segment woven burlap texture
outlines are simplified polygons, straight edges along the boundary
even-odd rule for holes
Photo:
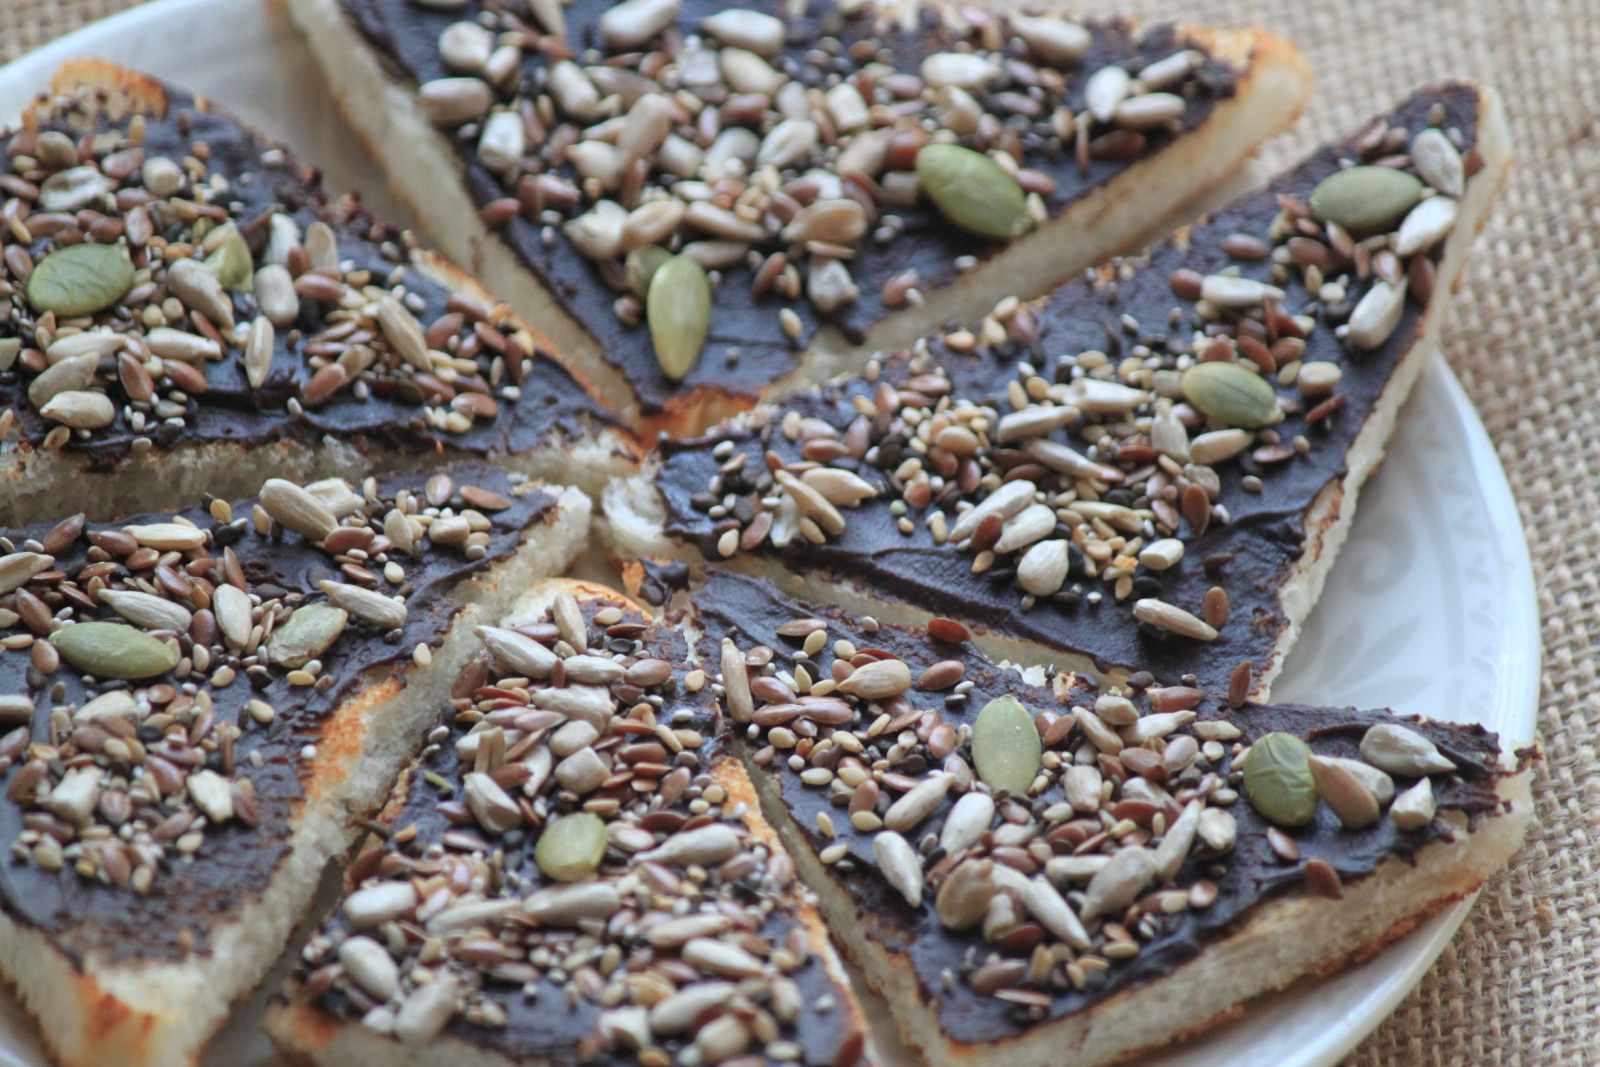
[[[1489,884],[1463,928],[1419,987],[1349,1060],[1351,1066],[1582,1064],[1600,1063],[1600,783],[1593,735],[1600,727],[1595,670],[1600,633],[1600,404],[1600,288],[1595,229],[1600,222],[1600,70],[1600,8],[1591,0],[1483,0],[1405,4],[1387,0],[1318,4],[1289,0],[1192,0],[1188,3],[1130,0],[1116,4],[1076,6],[1219,25],[1263,25],[1290,38],[1306,53],[1319,79],[1315,101],[1293,133],[1267,150],[1268,163],[1284,165],[1320,139],[1341,134],[1412,87],[1451,76],[1473,77],[1501,90],[1511,119],[1520,163],[1478,246],[1444,346],[1498,449],[1518,501],[1539,585],[1545,655],[1540,729],[1546,757],[1537,774],[1537,825],[1512,869]],[[0,0],[0,60],[6,60],[105,14],[132,6],[131,0]]]

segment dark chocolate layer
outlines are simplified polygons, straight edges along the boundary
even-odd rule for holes
[[[806,299],[792,303],[805,324],[800,344],[790,342],[778,324],[777,311],[788,303],[778,295],[751,296],[752,270],[742,265],[724,270],[722,283],[714,293],[710,335],[700,361],[679,387],[659,370],[646,328],[626,326],[611,310],[617,294],[559,230],[547,245],[547,227],[519,216],[499,232],[501,237],[594,338],[601,355],[631,382],[646,413],[657,413],[684,388],[705,387],[744,397],[759,397],[767,386],[794,370],[799,349],[825,321]],[[958,257],[987,258],[997,246],[949,225],[929,204],[893,210],[905,223],[903,232],[882,249],[868,241],[849,265],[861,297],[832,320],[850,341],[858,343],[875,323],[893,313],[882,301],[883,283],[905,270],[916,270],[926,291],[954,282]],[[456,11],[428,11],[407,0],[343,0],[346,12],[399,78],[420,83],[448,75],[436,45],[442,29],[479,9],[477,0]],[[777,14],[790,26],[783,55],[799,59],[826,34],[849,46],[869,38],[878,41],[877,58],[903,72],[916,73],[923,56],[948,48],[952,39],[934,11],[924,10],[916,33],[876,32],[870,17],[841,18],[828,0],[811,0],[803,17],[791,20],[778,0],[763,0],[742,6]],[[1181,39],[1170,25],[1133,33],[1124,23],[1106,21],[1092,24],[1093,42],[1087,54],[1069,69],[1069,107],[1083,113],[1086,74],[1111,63],[1135,70],[1196,43]],[[1134,160],[1096,158],[1080,171],[1071,144],[1030,135],[1023,141],[1023,165],[1047,173],[1056,185],[1046,202],[1052,217],[1131,166]],[[1205,121],[1217,102],[1235,93],[1237,72],[1210,57],[1192,78],[1196,87],[1177,134],[1149,130],[1145,155],[1152,155]],[[598,19],[611,4],[580,0],[564,9],[568,44],[575,50],[599,46]],[[480,205],[515,193],[476,161],[472,142],[456,140],[471,198]],[[704,18],[727,6],[712,0],[686,0],[676,23],[682,33],[692,33]],[[980,99],[1026,88],[1001,78]],[[524,75],[544,60],[536,57],[524,59]],[[818,68],[800,65],[808,76],[817,76]]]
[[[1350,352],[1332,331],[1350,308],[1322,308],[1302,359],[1337,363],[1344,406],[1312,426],[1301,403],[1276,429],[1285,443],[1303,433],[1311,445],[1305,453],[1265,466],[1247,454],[1217,467],[1228,525],[1214,523],[1198,538],[1186,531],[1183,561],[1162,573],[1143,571],[1128,602],[1083,597],[1074,605],[1055,599],[1022,611],[1020,590],[1006,573],[972,574],[970,553],[935,544],[923,521],[909,535],[898,531],[890,491],[844,512],[848,525],[843,534],[818,545],[797,537],[781,555],[797,572],[821,571],[859,582],[869,591],[1012,637],[1087,657],[1103,668],[1146,669],[1168,683],[1192,676],[1208,691],[1225,692],[1232,669],[1244,659],[1260,668],[1272,660],[1288,621],[1279,596],[1306,548],[1306,511],[1345,475],[1348,451],[1369,420],[1400,361],[1410,353],[1422,326],[1423,308],[1412,299],[1390,339],[1374,352]],[[1172,338],[1186,338],[1197,327],[1190,304],[1173,296],[1168,277],[1182,267],[1207,275],[1232,265],[1249,278],[1268,279],[1271,263],[1234,261],[1219,248],[1224,237],[1238,233],[1263,235],[1278,212],[1278,195],[1305,198],[1317,183],[1337,168],[1345,148],[1326,147],[1262,192],[1242,199],[1195,228],[1186,240],[1161,244],[1138,271],[1108,291],[1079,281],[1059,289],[1041,308],[1037,343],[981,355],[958,354],[935,342],[935,354],[955,383],[954,394],[1007,411],[1006,389],[1018,359],[1028,360],[1046,379],[1066,381],[1076,353],[1099,348],[1116,360],[1137,343],[1158,351]],[[658,486],[667,505],[667,533],[694,542],[712,560],[717,538],[731,520],[713,520],[695,502],[724,463],[712,456],[714,446],[731,436],[745,458],[744,485],[766,474],[762,454],[769,449],[789,463],[799,458],[797,445],[778,432],[778,417],[762,433],[713,431],[701,440],[664,444]],[[1195,611],[1212,585],[1226,588],[1232,615],[1216,641],[1203,643],[1154,631],[1132,618],[1132,600],[1150,595]],[[1458,85],[1417,93],[1387,118],[1412,133],[1428,127],[1431,109],[1445,108],[1445,126],[1462,130],[1470,150],[1478,116],[1475,89]],[[876,385],[854,378],[785,401],[779,409],[823,419],[842,432],[859,414],[853,400],[872,396]],[[1298,309],[1315,301],[1292,271],[1284,307]],[[863,463],[853,469],[881,491],[888,483],[884,472]],[[889,362],[883,376],[902,383],[909,373],[904,362]],[[1248,492],[1241,483],[1249,475],[1260,478],[1262,491]],[[725,492],[741,492],[739,478],[725,476]],[[1298,400],[1292,388],[1278,388],[1281,396]],[[1126,504],[1114,488],[1106,500]],[[1184,315],[1178,324],[1168,318],[1175,308]]]
[[[248,448],[287,439],[312,447],[328,433],[357,444],[402,449],[424,455],[440,446],[471,454],[525,452],[609,422],[602,409],[560,365],[537,357],[514,402],[501,399],[497,418],[477,420],[465,434],[434,431],[424,420],[418,394],[374,392],[360,400],[347,388],[324,404],[293,415],[286,405],[301,394],[315,372],[304,355],[304,338],[323,330],[336,307],[305,297],[295,328],[276,331],[271,374],[259,390],[248,385],[239,348],[228,349],[223,360],[201,364],[210,388],[201,396],[189,398],[182,427],[152,418],[141,433],[131,426],[119,392],[112,390],[118,413],[114,422],[85,441],[74,438],[66,445],[93,469],[113,469],[142,436],[162,450],[190,445],[233,444]],[[400,230],[370,216],[356,199],[331,196],[317,173],[207,101],[202,109],[190,93],[168,86],[166,113],[145,118],[142,146],[146,157],[165,156],[176,161],[205,150],[210,174],[227,180],[233,215],[258,262],[266,245],[272,214],[290,215],[303,230],[319,219],[335,228],[340,257],[381,281],[400,265],[408,239]],[[22,439],[37,446],[55,424],[43,419],[27,400],[28,377],[15,367],[0,374],[0,407],[14,407]],[[404,272],[408,290],[422,301],[416,315],[425,327],[446,313],[451,291],[408,265]],[[256,313],[253,299],[235,292],[232,298],[238,321],[249,321]],[[55,245],[51,237],[39,237],[27,247],[36,263]],[[127,121],[113,123],[101,115],[96,129],[126,133]],[[80,133],[62,120],[43,122],[41,129]],[[8,155],[15,130],[0,136],[0,158]],[[140,188],[137,168],[124,187]],[[31,330],[22,340],[32,345]]]
[[[1191,855],[1174,882],[1182,888],[1204,878],[1217,885],[1217,897],[1210,907],[1154,917],[1160,931],[1132,959],[1113,963],[1100,981],[1081,991],[1057,992],[1043,1016],[1053,1019],[1078,1013],[1121,991],[1168,975],[1243,924],[1262,903],[1302,890],[1308,861],[1323,860],[1346,881],[1362,878],[1391,857],[1410,859],[1423,844],[1450,837],[1439,820],[1418,831],[1400,831],[1388,817],[1364,831],[1346,831],[1325,804],[1311,826],[1288,832],[1301,853],[1298,862],[1282,862],[1267,841],[1268,824],[1242,796],[1228,810],[1237,821],[1237,845],[1222,862]],[[946,983],[945,975],[964,976],[991,951],[977,932],[955,933],[940,924],[928,895],[914,912],[879,874],[870,833],[859,833],[823,791],[805,786],[781,760],[755,772],[776,775],[790,822],[816,852],[839,841],[847,844],[851,860],[831,868],[868,920],[864,925],[886,950],[907,956],[925,999],[934,1004],[946,1037],[975,1045],[1018,1034],[1040,1021],[1022,1007],[976,991],[964,979]],[[886,625],[868,634],[847,613],[791,600],[760,579],[720,572],[710,575],[693,599],[706,631],[702,649],[713,652],[725,635],[744,649],[763,643],[783,656],[799,654],[796,640],[778,635],[777,626],[800,617],[827,619],[830,639],[847,638],[861,648],[878,648],[909,663],[914,678],[936,660],[961,660],[974,687],[965,702],[951,703],[932,693],[909,692],[916,707],[937,709],[946,723],[970,723],[990,699],[1010,694],[1035,712],[1093,705],[1095,692],[1078,684],[1060,701],[1050,689],[1030,685],[965,646],[935,641],[920,633]],[[1209,699],[1196,706],[1200,721],[1225,719],[1241,728],[1243,745],[1272,730],[1304,737],[1318,755],[1356,758],[1364,729],[1380,722],[1402,723],[1425,735],[1458,765],[1460,773],[1433,780],[1439,810],[1457,810],[1475,818],[1498,810],[1494,784],[1499,739],[1481,726],[1426,722],[1385,711],[1251,704],[1234,711]],[[916,831],[916,836],[937,835],[955,798],[947,798]],[[1065,799],[1058,785],[1027,801],[1035,816]],[[819,813],[830,813],[838,836],[826,839],[816,827]],[[815,661],[825,677],[833,657],[825,651]],[[1416,780],[1395,777],[1398,791]],[[1232,756],[1216,769],[1226,777]]]
[[[17,859],[9,850],[23,828],[22,813],[14,802],[0,802],[0,907],[15,921],[39,931],[75,959],[91,954],[101,961],[175,960],[209,952],[211,931],[236,918],[241,907],[260,896],[287,853],[292,819],[305,799],[303,747],[320,743],[329,717],[341,704],[407,667],[417,644],[436,645],[449,629],[459,607],[449,594],[461,581],[484,572],[515,552],[529,527],[554,517],[556,499],[540,490],[515,493],[503,473],[488,465],[465,463],[450,469],[457,486],[478,486],[507,496],[511,506],[491,514],[490,541],[484,558],[471,562],[457,551],[432,547],[408,566],[406,623],[394,641],[370,625],[352,619],[344,635],[322,659],[322,674],[334,681],[325,688],[291,686],[276,667],[264,685],[254,685],[242,670],[230,686],[219,687],[192,676],[212,695],[217,723],[239,724],[243,731],[235,745],[240,775],[253,781],[261,825],[251,829],[237,820],[209,828],[195,858],[163,864],[147,894],[86,880],[67,868],[52,873]],[[218,524],[204,508],[182,513],[222,544],[233,545],[254,591],[269,594],[299,593],[318,600],[320,581],[344,579],[334,558],[292,532],[265,539],[249,529],[250,501],[234,506],[234,524]],[[45,689],[30,692],[27,651],[0,652],[0,694],[28,694],[35,699],[34,739],[48,739],[51,705],[79,704],[110,686],[87,689],[81,676],[65,665],[46,681]],[[82,536],[57,557],[58,567],[72,574],[83,563],[89,542]],[[387,499],[403,488],[421,494],[425,475],[387,479],[379,491]],[[252,722],[244,710],[253,697],[274,706],[277,716],[268,726]],[[5,533],[16,545],[49,532],[47,525]],[[0,789],[8,788],[21,764],[0,777]],[[88,530],[119,530],[125,523],[91,524]],[[108,607],[97,618],[120,620]],[[28,588],[49,597],[37,582]]]
[[[633,1067],[638,1060],[631,1050],[604,1047],[597,1038],[602,1009],[594,1000],[575,995],[570,976],[555,980],[548,972],[532,984],[486,983],[483,991],[505,1012],[506,1026],[482,1026],[458,1017],[449,1024],[444,1035],[502,1054],[516,1062],[537,1058],[565,1067],[583,1063],[603,1067]],[[446,796],[435,783],[460,783],[472,767],[461,763],[455,746],[466,730],[448,713],[442,721],[450,730],[449,737],[430,746],[406,779],[406,792],[387,809],[383,818],[392,831],[415,830],[403,849],[408,856],[423,857],[430,848],[497,850],[504,858],[504,872],[520,881],[524,896],[544,887],[561,885],[542,876],[534,857],[538,834],[515,830],[487,839],[471,821],[453,822],[438,806]],[[719,705],[710,686],[689,694],[682,681],[688,671],[686,642],[676,629],[655,625],[636,637],[611,639],[604,650],[660,659],[674,665],[673,679],[659,690],[672,695],[670,707],[690,712],[683,724],[699,730],[708,740],[699,751],[680,754],[678,765],[706,771],[727,758]],[[807,1006],[792,1036],[802,1047],[800,1062],[810,1067],[837,1065],[851,1029],[838,1024],[847,995],[835,986],[822,964],[814,958],[793,975]],[[339,1018],[358,1022],[369,1006],[357,1002],[346,988],[336,983],[315,1000],[320,1008]],[[791,910],[776,907],[757,934],[771,945],[782,945],[798,923]],[[336,910],[323,929],[332,938],[352,932],[347,916]],[[656,1043],[676,1055],[687,1042],[662,1035]],[[587,599],[578,605],[589,623],[603,602]],[[754,877],[743,890],[753,900],[768,891]],[[624,622],[640,623],[639,615],[629,610]]]

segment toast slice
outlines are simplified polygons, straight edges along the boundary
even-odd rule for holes
[[[513,1063],[671,1063],[775,1062],[843,1067],[870,1060],[865,1025],[813,905],[759,809],[744,767],[726,750],[719,701],[684,637],[611,590],[556,580],[532,588],[501,627],[483,631],[488,650],[468,660],[419,761],[403,779],[348,873],[342,905],[305,947],[302,970],[267,1026],[282,1048],[316,1065],[487,1065]]]
[[[189,504],[207,492],[229,499],[250,494],[268,476],[308,481],[358,470],[411,469],[434,452],[497,458],[525,475],[593,488],[636,453],[583,381],[555,360],[553,344],[456,267],[365,212],[357,199],[327,193],[314,170],[204,99],[99,60],[66,62],[17,129],[0,134],[11,230],[0,266],[0,512],[13,522],[40,521],[81,510],[99,519]]]
[[[278,956],[309,903],[325,865],[354,841],[354,819],[377,807],[476,648],[471,628],[499,617],[528,584],[564,569],[588,539],[589,501],[579,490],[549,488],[474,460],[424,475],[298,485],[274,478],[257,498],[104,524],[73,517],[0,535],[0,703],[6,723],[0,745],[0,836],[8,854],[0,891],[0,972],[40,1024],[49,1054],[61,1067],[176,1067],[197,1062],[201,1047]]]
[[[951,320],[978,318],[1006,294],[1033,296],[1165,230],[1187,202],[1205,195],[1298,114],[1311,84],[1307,66],[1289,44],[1260,30],[1216,31],[1105,20],[1085,24],[980,5],[757,0],[737,8],[691,0],[523,5],[493,1],[474,13],[404,0],[291,0],[290,10],[322,64],[332,96],[391,182],[445,249],[546,329],[586,377],[600,384],[629,424],[682,437],[768,395],[863,365],[872,351],[900,346]],[[711,273],[710,295],[687,263],[650,314],[648,284],[667,253],[685,255]],[[664,366],[652,341],[651,320],[670,338]],[[924,144],[949,142],[970,151],[920,156]],[[934,186],[959,199],[936,209],[926,192]]]
[[[769,576],[790,592],[911,625],[941,614],[961,620],[991,656],[1117,680],[1143,669],[1162,682],[1265,697],[1349,530],[1362,484],[1379,463],[1414,382],[1434,351],[1453,287],[1508,165],[1507,137],[1497,96],[1468,84],[1422,90],[1345,142],[1324,148],[1274,182],[1138,258],[1115,262],[1031,305],[1008,302],[977,326],[944,332],[854,375],[754,411],[690,442],[668,442],[642,475],[609,486],[603,503],[610,534],[624,555],[703,558]]]
[[[720,659],[727,707],[764,808],[804,880],[817,892],[832,936],[884,997],[903,1037],[933,1067],[993,1063],[1098,1067],[1195,1035],[1248,1008],[1251,998],[1366,958],[1448,904],[1469,895],[1518,848],[1530,816],[1528,751],[1513,757],[1482,727],[1428,721],[1387,711],[1245,704],[1234,709],[1185,687],[1094,688],[1069,675],[1000,665],[975,651],[953,619],[905,629],[791,599],[763,580],[718,571],[684,600],[705,657]]]

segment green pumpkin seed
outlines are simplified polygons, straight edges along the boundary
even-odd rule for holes
[[[592,813],[580,812],[557,817],[549,823],[539,838],[535,850],[536,864],[547,877],[564,882],[578,881],[592,876],[598,868],[605,852],[607,841],[605,825],[602,819]]]
[[[267,651],[270,661],[290,669],[296,669],[325,652],[341,634],[348,621],[348,614],[344,610],[327,604],[317,603],[302,606],[294,611],[287,620],[276,628],[269,639]]]
[[[647,300],[647,319],[657,360],[665,376],[675,382],[682,381],[698,362],[709,328],[711,301],[710,285],[704,270],[697,262],[685,256],[674,256],[660,264],[651,276]]]
[[[1307,825],[1314,817],[1319,799],[1309,761],[1312,752],[1306,743],[1294,735],[1282,732],[1271,732],[1261,737],[1251,746],[1245,764],[1243,778],[1245,790],[1252,804],[1262,816],[1279,826],[1294,827]]]
[[[1424,184],[1415,176],[1389,167],[1375,166],[1358,166],[1336,172],[1319,183],[1311,194],[1308,203],[1314,215],[1322,221],[1335,223],[1354,234],[1365,234],[1385,230],[1395,224],[1421,199]]]
[[[253,288],[254,268],[253,258],[246,242],[233,223],[229,223],[225,228],[227,232],[221,243],[205,260],[205,266],[213,273],[224,288],[230,291],[248,291]]]
[[[1182,393],[1189,403],[1210,418],[1224,425],[1254,429],[1269,425],[1278,419],[1277,398],[1272,385],[1262,376],[1237,363],[1206,362],[1195,365],[1184,372],[1181,381]]]
[[[648,296],[650,284],[657,270],[672,257],[670,252],[656,244],[632,250],[626,257],[625,266],[626,283],[631,291],[643,300]]]
[[[916,169],[922,189],[947,219],[968,232],[997,239],[1010,239],[1026,231],[1032,225],[1023,189],[1013,177],[986,155],[957,145],[937,144],[924,147],[917,155]]]
[[[39,313],[54,311],[58,316],[73,317],[92,314],[115,304],[133,284],[134,269],[126,249],[121,246],[84,243],[57,249],[47,255],[36,265],[27,282],[28,300]]]
[[[990,701],[980,712],[974,724],[972,740],[973,757],[979,777],[994,790],[1003,789],[1018,795],[1025,795],[1041,767],[1042,743],[1029,710],[1013,697],[1005,696]]]
[[[134,627],[121,623],[90,621],[62,627],[51,635],[50,640],[65,660],[77,670],[97,677],[134,680],[157,676],[175,668],[179,659],[177,649]]]

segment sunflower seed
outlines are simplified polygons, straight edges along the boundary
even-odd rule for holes
[[[548,678],[559,658],[548,648],[539,642],[513,630],[491,626],[477,626],[474,631],[496,661],[504,670],[532,679]]]
[[[167,274],[168,288],[185,306],[200,313],[220,329],[231,329],[234,324],[233,304],[217,277],[198,260],[180,259],[170,265]]]
[[[938,772],[910,789],[891,805],[884,816],[883,824],[889,831],[906,832],[912,830],[927,818],[942,804],[952,785],[952,776]]]
[[[1234,846],[1237,834],[1236,821],[1232,814],[1219,808],[1208,808],[1201,812],[1197,826],[1197,835],[1206,847],[1218,853],[1230,851]]]
[[[209,769],[203,769],[188,776],[186,785],[189,796],[212,824],[221,824],[233,818],[235,814],[232,789],[227,779]]]
[[[1142,598],[1135,603],[1133,613],[1137,619],[1159,629],[1196,640],[1207,642],[1215,640],[1218,636],[1217,630],[1189,612],[1155,598]]]
[[[1454,771],[1457,765],[1440,753],[1434,743],[1415,730],[1396,724],[1378,724],[1368,729],[1362,738],[1360,750],[1363,759],[1374,766],[1393,775],[1415,777]]]
[[[1393,247],[1395,254],[1404,257],[1427,251],[1450,233],[1454,225],[1458,211],[1458,201],[1446,196],[1434,196],[1423,200],[1405,216],[1395,237]]]
[[[1160,881],[1170,881],[1176,877],[1196,838],[1203,805],[1200,801],[1190,801],[1167,829],[1153,855],[1155,875]]]
[[[275,522],[315,542],[321,542],[338,528],[338,520],[328,506],[314,494],[294,483],[283,479],[274,478],[264,482],[259,495],[259,502]]]
[[[1338,757],[1324,757],[1328,762],[1337,764],[1356,775],[1366,787],[1376,798],[1380,806],[1386,806],[1394,799],[1396,787],[1392,778],[1382,770],[1361,760]]]
[[[1004,484],[978,504],[960,515],[949,531],[949,542],[960,543],[970,537],[982,521],[991,515],[996,515],[1003,521],[1018,513],[1032,502],[1038,487],[1034,483],[1019,479]]]
[[[1445,133],[1437,128],[1429,128],[1420,133],[1413,139],[1410,150],[1413,162],[1422,178],[1432,187],[1450,197],[1459,197],[1464,193],[1465,173],[1461,155]]]
[[[705,972],[731,978],[748,978],[760,975],[764,969],[762,963],[752,955],[736,945],[710,938],[697,938],[686,944],[679,953],[683,960]]]
[[[46,368],[29,383],[27,396],[36,409],[43,409],[54,397],[63,392],[84,390],[93,382],[100,360],[97,355],[89,354],[65,359]]]
[[[924,881],[921,862],[912,846],[900,834],[890,831],[882,831],[873,837],[874,854],[880,870],[892,888],[898,892],[912,909],[920,908]]]
[[[1207,275],[1202,279],[1201,299],[1216,307],[1241,309],[1258,307],[1267,299],[1281,301],[1285,294],[1277,287],[1238,275]]]
[[[247,335],[242,361],[248,383],[254,389],[260,389],[266,382],[270,374],[275,342],[274,324],[265,314],[253,320]]]
[[[1020,13],[1011,13],[1007,20],[1009,26],[1035,56],[1049,63],[1059,65],[1077,61],[1087,52],[1092,42],[1090,32],[1079,24],[1051,15],[1030,16]]]
[[[393,1035],[403,1044],[420,1045],[434,1038],[457,1011],[464,992],[460,980],[448,972],[441,971],[434,980],[416,988],[403,1000],[394,1017]]]
[[[417,90],[417,102],[429,122],[438,126],[455,127],[480,118],[492,105],[494,97],[491,87],[478,77],[442,77],[423,83]]]
[[[1339,818],[1342,825],[1348,829],[1361,829],[1376,822],[1381,813],[1377,798],[1367,787],[1359,776],[1343,765],[1313,755],[1308,761],[1318,793]]]
[[[839,692],[868,701],[882,701],[899,695],[911,688],[911,677],[909,668],[903,661],[896,659],[874,660],[857,668],[837,686]]]
[[[656,848],[638,855],[638,860],[677,866],[713,866],[733,857],[741,847],[740,836],[732,827],[718,823],[673,835]]]
[[[407,616],[406,606],[401,598],[387,596],[360,586],[324,580],[319,583],[321,589],[333,603],[357,618],[387,630],[404,627]]]
[[[385,882],[355,891],[344,901],[343,911],[353,927],[361,929],[374,927],[409,914],[414,910],[418,902],[416,891],[408,881]]]
[[[0,556],[0,595],[9,593],[25,584],[36,575],[49,568],[54,564],[54,557],[40,553],[23,551],[10,553]]]
[[[352,936],[343,941],[338,948],[338,960],[345,971],[358,987],[379,1001],[386,1001],[399,991],[399,967],[387,950],[373,939],[363,936]]]
[[[1132,78],[1125,69],[1115,66],[1105,66],[1091,75],[1085,85],[1084,94],[1087,108],[1095,120],[1101,123],[1107,123],[1111,121],[1118,107],[1127,96]]]
[[[69,769],[61,781],[51,790],[46,805],[52,813],[64,821],[74,825],[87,825],[94,810],[100,793],[102,770],[98,767],[90,765]]]
[[[988,793],[977,791],[969,791],[960,797],[947,814],[940,832],[939,845],[948,854],[958,852],[976,843],[989,830],[995,811],[995,803]]]
[[[541,890],[528,897],[523,905],[524,913],[541,922],[553,925],[572,926],[586,920],[604,920],[616,913],[621,906],[621,899],[613,883],[602,881],[592,881],[558,888]]]
[[[989,901],[997,889],[993,877],[994,863],[986,859],[963,861],[947,875],[936,894],[935,909],[943,926],[955,930],[969,929],[982,921],[986,913]]]
[[[1435,814],[1436,804],[1430,778],[1424,777],[1400,794],[1395,800],[1390,810],[1390,814],[1397,827],[1407,831],[1421,829],[1431,822]]]
[[[1156,869],[1154,854],[1148,849],[1135,845],[1123,848],[1114,854],[1108,863],[1091,878],[1086,890],[1080,916],[1083,921],[1089,921],[1102,915],[1115,915],[1128,907],[1155,875]]]
[[[109,606],[119,615],[131,622],[148,629],[169,629],[182,633],[188,631],[193,614],[179,603],[162,597],[137,591],[125,590],[101,589],[98,593],[98,599]]]
[[[1029,912],[1045,929],[1074,949],[1086,952],[1092,947],[1092,943],[1082,923],[1066,900],[1044,876],[1037,876],[1031,879],[1021,879],[1016,882],[1023,903]]]
[[[702,20],[700,28],[725,44],[749,50],[765,56],[773,56],[781,49],[785,34],[784,23],[774,16],[745,8],[725,8]]]
[[[628,51],[643,45],[677,19],[681,5],[680,0],[624,0],[624,2],[609,6],[601,17],[599,24],[600,35],[607,48],[612,51]]]

